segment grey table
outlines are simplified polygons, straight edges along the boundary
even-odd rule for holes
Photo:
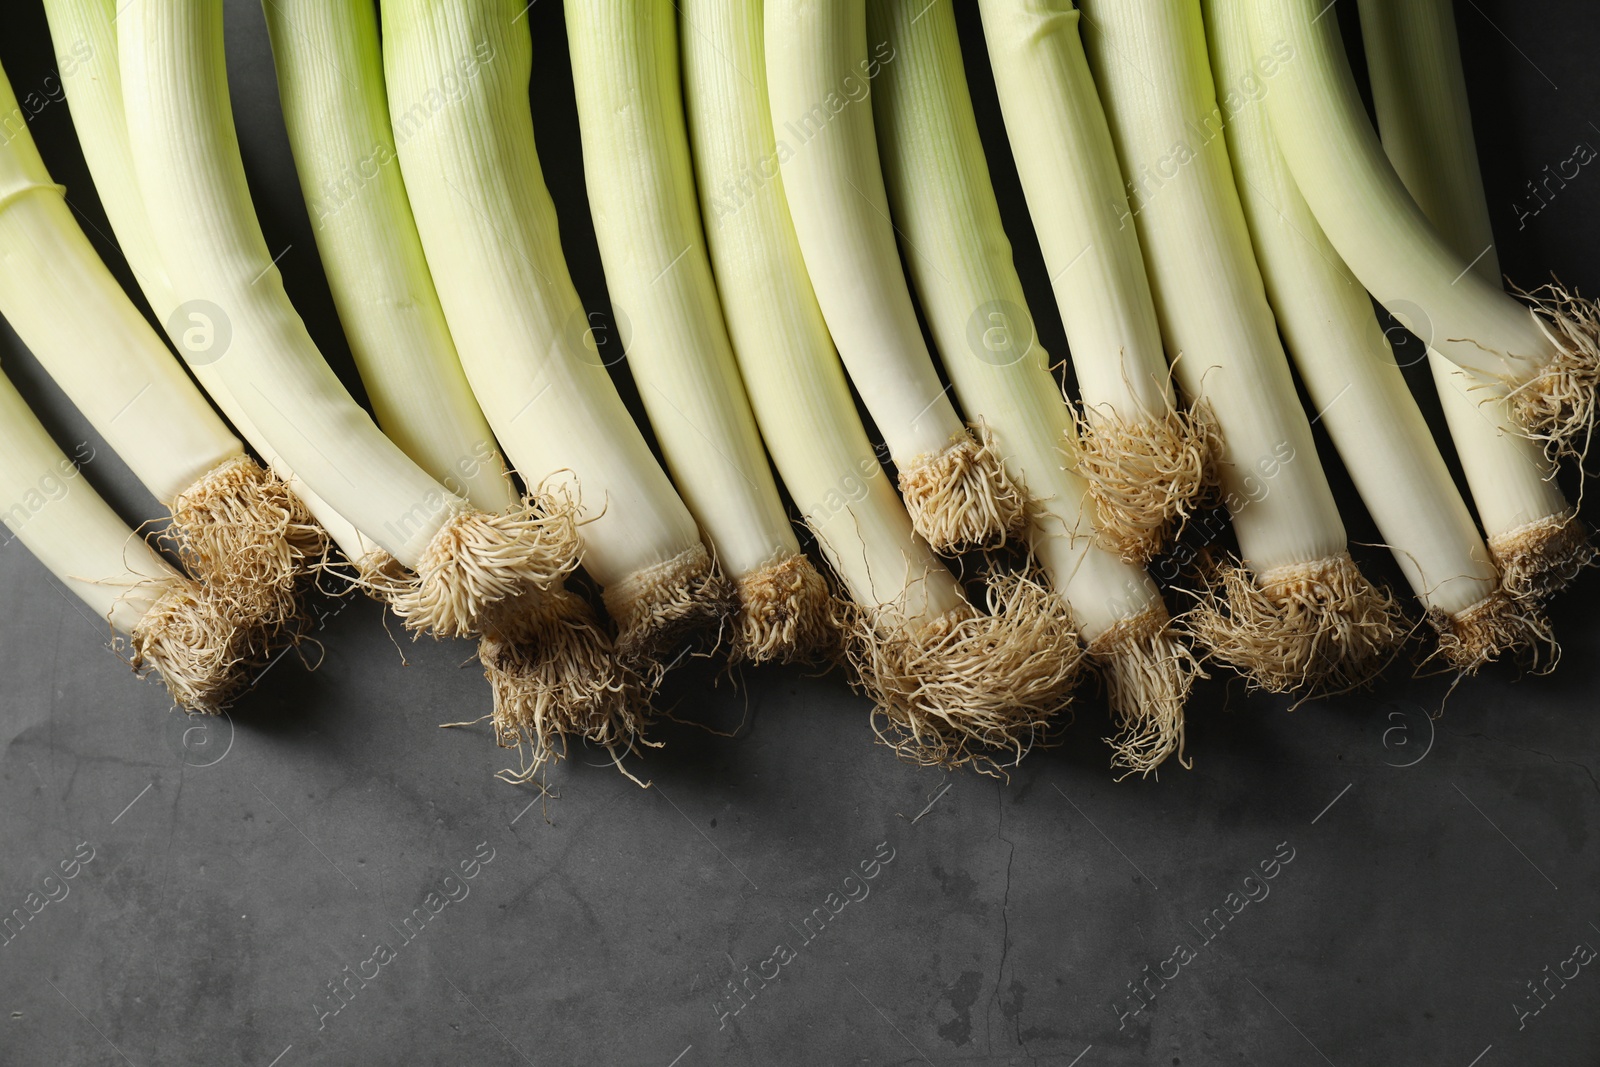
[[[106,629],[67,599],[18,544],[0,554],[0,914],[29,913],[0,943],[0,1064],[647,1064],[1302,1064],[1577,1065],[1600,1055],[1600,980],[1580,944],[1600,946],[1595,701],[1600,628],[1586,618],[1600,582],[1591,574],[1555,610],[1567,657],[1553,677],[1522,678],[1498,668],[1456,690],[1436,722],[1447,683],[1394,670],[1373,693],[1288,707],[1219,678],[1201,687],[1189,712],[1193,770],[1116,783],[1106,768],[1104,709],[1087,693],[1064,749],[1032,754],[1008,782],[906,767],[874,741],[863,703],[834,678],[780,670],[749,671],[738,687],[701,673],[674,683],[677,714],[738,735],[671,726],[642,768],[655,785],[643,791],[583,751],[550,775],[548,796],[490,778],[505,761],[482,728],[440,731],[437,724],[481,715],[489,697],[467,643],[412,643],[368,601],[324,606],[315,671],[291,658],[275,665],[230,717],[186,721],[104,649]],[[1585,170],[1532,213],[1526,184],[1600,136],[1595,49],[1600,17],[1580,4],[1469,0],[1459,10],[1488,185],[1507,272],[1537,282],[1549,269],[1589,292],[1599,289],[1600,178]],[[288,157],[259,10],[229,2],[234,99],[261,216],[296,300],[339,371],[354,385]],[[574,110],[557,3],[532,5],[540,141],[580,289],[601,310],[604,289],[584,208]],[[9,5],[0,55],[20,95],[41,94],[32,130],[92,235],[107,230],[59,100],[42,15],[31,1]],[[8,333],[0,358],[62,442],[96,449],[87,475],[130,518],[154,507]],[[990,151],[1046,345],[1066,350],[1005,153]],[[969,54],[987,138],[1000,132],[981,47]],[[1345,482],[1354,538],[1377,540]],[[1365,563],[1399,582],[1377,551]]]

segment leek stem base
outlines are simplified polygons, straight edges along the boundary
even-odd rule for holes
[[[1596,563],[1597,553],[1589,538],[1587,528],[1573,510],[1538,519],[1491,537],[1488,541],[1489,551],[1502,576],[1502,587],[1514,597],[1539,602],[1546,600],[1565,589],[1583,569]]]
[[[1440,659],[1459,675],[1472,676],[1483,666],[1510,654],[1528,669],[1537,673],[1548,673],[1559,662],[1560,652],[1550,622],[1537,602],[1514,597],[1503,590],[1497,590],[1489,597],[1452,616],[1430,611],[1429,621],[1439,633],[1437,647],[1430,659]]]
[[[733,662],[764,663],[815,663],[837,658],[838,636],[833,624],[835,607],[826,581],[805,555],[797,553],[783,557],[738,580],[739,613],[732,657]]]
[[[1192,652],[1171,630],[1171,619],[1164,605],[1157,605],[1119,622],[1093,640],[1088,647],[1089,662],[1101,679],[1117,729],[1116,735],[1105,739],[1113,750],[1112,767],[1146,776],[1173,755],[1185,769],[1191,765],[1184,757],[1184,707],[1196,676],[1205,676]]]
[[[1170,408],[1163,416],[1130,420],[1109,411],[1091,409],[1077,417],[1078,471],[1087,481],[1103,546],[1129,564],[1144,565],[1180,534],[1188,518],[1206,504],[1208,495],[1217,488],[1216,465],[1222,450],[1220,431],[1208,408],[1198,406],[1187,411]]]
[[[185,570],[245,626],[260,627],[270,632],[294,627],[301,616],[300,596],[306,579],[328,562],[329,536],[281,478],[241,454],[211,470],[178,495],[172,503],[167,538],[173,542]]]
[[[952,555],[979,548],[998,548],[1024,528],[1027,517],[1027,493],[1009,477],[987,431],[980,424],[975,433],[957,432],[943,451],[920,456],[899,470],[899,485],[914,528],[937,553]]]
[[[846,662],[854,686],[874,701],[873,726],[880,740],[910,763],[951,768],[969,764],[981,773],[1001,775],[1033,747],[1054,742],[1053,717],[1066,706],[1079,674],[1083,652],[1067,603],[1047,586],[1017,574],[1001,574],[989,580],[989,615],[966,606],[929,620],[906,620],[887,607],[870,614],[856,605],[844,605],[839,625],[846,636]],[[996,748],[1010,754],[1001,763]]]
[[[1274,568],[1258,575],[1235,562],[1217,564],[1195,596],[1199,603],[1185,615],[1185,627],[1211,656],[1242,674],[1255,689],[1312,696],[1326,695],[1356,688],[1372,682],[1399,650],[1408,633],[1399,602],[1387,590],[1370,584],[1346,551],[1321,559]]]

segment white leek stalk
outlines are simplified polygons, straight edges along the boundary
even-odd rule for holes
[[[573,513],[551,500],[539,516],[526,506],[495,515],[478,511],[430,477],[389,440],[350,396],[326,363],[289,300],[253,210],[226,86],[221,0],[139,1],[121,5],[117,21],[124,113],[150,227],[173,290],[187,305],[216,310],[228,327],[231,341],[225,351],[211,354],[224,386],[256,428],[315,491],[415,576],[393,581],[387,597],[408,626],[436,634],[475,634],[494,605],[551,587],[577,564]]]
[[[1301,196],[1275,142],[1265,107],[1248,101],[1228,116],[1225,133],[1241,200],[1272,307],[1308,393],[1392,554],[1440,634],[1440,654],[1454,667],[1469,672],[1509,651],[1532,652],[1549,636],[1547,624],[1504,592],[1487,548],[1396,362],[1364,288],[1347,272]],[[1213,72],[1217,84],[1241,85],[1257,75],[1244,0],[1205,0],[1204,11]]]
[[[896,58],[888,42],[875,42],[869,56],[864,0],[775,0],[765,11],[765,46],[769,101],[777,154],[794,224],[818,300],[849,375],[889,449],[914,526],[940,553],[998,544],[1025,522],[1022,496],[991,449],[968,432],[939,377],[922,336],[897,249],[876,146],[870,94],[872,80]]]
[[[540,169],[528,96],[532,43],[517,0],[392,0],[382,6],[383,50],[391,120],[419,234],[463,366],[495,435],[525,480],[560,482],[581,503],[583,566],[602,588],[605,604],[618,626],[617,649],[623,658],[652,675],[685,637],[722,620],[731,595],[712,565],[693,518],[653,456],[594,350],[584,345],[589,325],[562,254],[557,217]],[[631,746],[641,725],[632,707],[588,720],[555,719],[535,746],[576,733],[611,748]]]
[[[1194,660],[1169,631],[1170,618],[1155,584],[1142,566],[1126,562],[1096,544],[1088,484],[1072,470],[1073,427],[1068,408],[1050,371],[1050,357],[1038,342],[996,202],[964,72],[953,5],[947,0],[868,0],[869,33],[892,46],[896,60],[881,71],[873,101],[889,201],[912,279],[961,405],[986,424],[1014,482],[1026,486],[1030,499],[1029,547],[1056,589],[1066,597],[1087,643],[1090,660],[1105,678],[1120,736],[1113,739],[1114,765],[1148,773],[1174,752],[1182,760],[1183,708],[1193,677]],[[967,328],[976,308],[1008,308],[1009,336],[989,350],[971,351]]]
[[[239,448],[238,453],[171,493],[158,487],[172,479],[152,470],[139,473],[142,480],[173,512],[168,530],[188,569],[210,589],[225,591],[242,614],[270,626],[297,615],[298,582],[326,557],[328,535],[287,483],[294,481],[282,464],[269,464],[275,473],[264,471]],[[53,38],[62,54],[74,58],[63,74],[76,125],[102,201],[116,231],[148,232],[126,145],[116,55],[113,0],[51,0],[46,6]],[[71,366],[84,375],[102,376],[90,354],[135,346],[141,354],[124,356],[120,371],[104,369],[104,378],[135,373],[141,389],[146,381],[161,383],[156,395],[182,393],[184,408],[197,410],[186,422],[188,433],[200,433],[208,423],[219,425],[213,413],[197,414],[205,401],[115,283],[108,289],[86,279],[81,283],[103,294],[106,302],[124,304],[137,323],[119,344],[79,345]],[[153,421],[149,429],[139,429],[138,412],[115,416],[116,430],[129,438],[128,448],[160,449],[180,428],[163,414],[171,408],[140,398],[139,409]],[[57,379],[120,454],[129,455],[78,388],[69,383],[65,366]],[[136,265],[136,274],[148,293],[162,292],[153,267]],[[177,303],[151,299],[163,321]],[[211,391],[210,370],[196,367],[198,377]],[[63,208],[59,213],[74,231],[78,225]]]
[[[216,712],[240,687],[251,650],[247,636],[194,581],[179,574],[118,518],[46,432],[8,378],[0,374],[0,520],[60,582],[130,642],[130,663],[136,671],[156,671],[177,703],[189,711]]]
[[[986,42],[1013,155],[1065,327],[1084,412],[1079,439],[1079,472],[1087,478],[1101,531],[1125,559],[1143,563],[1156,554],[1187,518],[1214,473],[1215,428],[1203,414],[1178,410],[1144,263],[1111,136],[1080,38],[1079,15],[1069,4],[1018,0],[986,0],[980,5]],[[907,250],[908,260],[915,269],[919,257]]]
[[[1413,198],[1455,253],[1494,286],[1502,282],[1471,124],[1470,109],[1452,9],[1448,0],[1363,0],[1359,7],[1369,75],[1384,151]],[[1555,481],[1553,467],[1537,444],[1514,430],[1502,382],[1483,380],[1431,351],[1428,356],[1447,422],[1493,554],[1510,589],[1544,597],[1565,586],[1594,557],[1584,528]]]
[[[60,54],[75,58],[63,80],[75,129],[98,195],[121,249],[149,306],[167,330],[175,348],[198,355],[189,368],[210,398],[274,473],[291,487],[293,496],[282,504],[293,516],[292,528],[312,535],[312,542],[283,557],[277,574],[265,573],[257,582],[257,595],[270,602],[276,590],[292,586],[300,572],[323,559],[329,538],[357,563],[381,551],[297,478],[224,387],[219,369],[207,358],[206,338],[216,341],[216,318],[191,309],[182,313],[156,246],[137,180],[123,107],[115,21],[117,0],[45,0],[52,38]],[[258,531],[272,529],[231,498],[239,492],[231,483],[247,484],[256,477],[247,465],[238,465],[226,479],[212,479],[203,492],[187,494],[174,517],[198,558],[189,564],[210,563],[204,578],[210,584],[236,575],[234,560],[251,557],[271,559],[271,552],[254,546],[271,544]]]
[[[369,0],[270,0],[264,3],[290,142],[334,300],[380,426],[423,469],[484,512],[504,512],[518,501],[489,427],[459,361],[411,213],[389,120],[376,9]],[[554,585],[511,612],[497,612],[480,641],[479,655],[493,692],[495,735],[503,746],[532,741],[533,762],[510,776],[514,781],[537,769],[548,738],[546,721],[603,718],[632,698],[607,633],[586,600]]]
[[[1094,28],[1087,48],[1121,160],[1165,338],[1186,392],[1209,403],[1224,440],[1221,482],[1244,564],[1222,566],[1190,616],[1194,634],[1222,660],[1270,690],[1343,688],[1366,681],[1381,669],[1403,636],[1395,600],[1366,581],[1349,555],[1346,534],[1293,382],[1253,251],[1227,157],[1197,0],[1085,0],[1080,7]]]
[[[394,146],[384,89],[376,8],[367,0],[264,0],[285,124],[331,294],[379,426],[422,469],[485,512],[505,511],[518,503],[490,431],[462,370],[416,232]]]
[[[1595,389],[1600,377],[1600,310],[1554,283],[1533,299],[1531,308],[1484,277],[1436,231],[1389,161],[1363,107],[1334,19],[1320,18],[1321,0],[1252,0],[1251,29],[1256,49],[1277,45],[1294,51],[1266,98],[1282,151],[1320,224],[1354,274],[1392,314],[1442,356],[1485,379],[1509,385],[1509,407],[1518,428],[1546,444],[1553,453],[1583,449],[1596,412]]]
[[[677,11],[672,0],[590,0],[565,6],[588,196],[611,300],[629,326],[625,341],[627,361],[675,483],[740,596],[733,654],[753,662],[806,660],[825,651],[830,631],[827,586],[801,550],[783,505],[735,362],[706,249],[685,124],[679,75]]]
[[[791,223],[767,97],[761,0],[685,0],[681,17],[694,31],[681,34],[685,99],[708,244],[731,338],[758,422],[781,476],[854,606],[844,613],[851,679],[875,701],[879,735],[911,759],[927,763],[987,762],[984,748],[997,745],[1019,754],[1048,733],[1051,716],[1066,702],[1081,651],[1060,597],[1030,581],[1007,577],[990,586],[990,615],[974,611],[950,572],[912,528],[911,520],[880,466],[857,413]]]

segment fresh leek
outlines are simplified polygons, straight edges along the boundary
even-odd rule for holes
[[[1160,550],[1199,503],[1212,478],[1217,444],[1213,424],[1204,412],[1178,409],[1144,262],[1111,136],[1079,34],[1078,15],[1068,4],[986,0],[980,7],[991,66],[1020,179],[1065,326],[1083,409],[1077,461],[1095,502],[1098,524],[1109,544],[1130,561],[1143,563]],[[914,269],[919,257],[906,253]]]
[[[686,0],[680,14],[691,31],[681,34],[685,98],[707,241],[733,345],[761,431],[785,484],[852,603],[843,613],[852,681],[875,701],[879,734],[908,758],[927,763],[989,762],[991,745],[1019,754],[1049,734],[1051,717],[1066,701],[1081,652],[1062,598],[1032,582],[1009,577],[991,584],[988,615],[973,610],[953,576],[915,532],[863,429],[793,229],[766,93],[762,0]]]
[[[1453,12],[1449,0],[1363,0],[1359,7],[1369,75],[1384,151],[1413,198],[1457,255],[1493,285],[1501,285],[1501,273],[1479,167]],[[1537,443],[1515,431],[1503,382],[1483,379],[1430,351],[1428,356],[1446,419],[1493,555],[1511,589],[1540,598],[1565,586],[1594,556],[1584,526],[1556,483],[1553,466]]]
[[[253,658],[248,634],[193,581],[179,574],[115,514],[48,434],[7,377],[0,375],[0,520],[52,574],[129,643],[129,661],[136,671],[156,671],[176,703],[190,711],[215,712],[243,686],[243,670]]]
[[[1440,633],[1440,654],[1454,667],[1469,672],[1511,650],[1534,654],[1550,634],[1536,607],[1521,605],[1503,589],[1488,550],[1397,364],[1365,290],[1346,270],[1300,194],[1277,147],[1265,109],[1259,102],[1246,102],[1231,112],[1224,129],[1241,199],[1268,294],[1288,348],[1309,395],[1391,552]],[[1256,75],[1245,0],[1205,0],[1204,10],[1214,78],[1218,84],[1239,85]]]
[[[1014,481],[1030,493],[1029,545],[1052,584],[1069,602],[1087,645],[1090,662],[1105,679],[1120,736],[1112,739],[1116,765],[1147,773],[1172,753],[1182,760],[1183,708],[1192,681],[1194,659],[1169,630],[1169,613],[1146,570],[1099,547],[1093,526],[1094,506],[1087,483],[1072,470],[1073,427],[1067,406],[1049,369],[1049,355],[1038,342],[1001,220],[965,78],[953,7],[949,0],[868,0],[868,27],[874,40],[888,40],[897,58],[880,73],[873,103],[890,205],[915,288],[961,405],[987,425]],[[1010,335],[992,349],[970,350],[967,327],[974,308],[1008,308]],[[985,4],[984,15],[994,18],[1000,5]]]
[[[1251,29],[1256,48],[1279,46],[1293,52],[1266,98],[1279,143],[1300,188],[1326,234],[1354,274],[1399,321],[1446,359],[1490,381],[1503,383],[1516,428],[1545,443],[1552,453],[1584,450],[1596,413],[1595,385],[1600,381],[1600,310],[1555,283],[1524,303],[1485,278],[1436,231],[1390,162],[1364,110],[1335,19],[1322,18],[1322,0],[1252,0]]]
[[[767,86],[778,161],[797,234],[817,298],[847,370],[888,447],[914,526],[941,553],[1000,543],[1025,522],[1023,497],[979,429],[976,438],[967,430],[938,375],[920,329],[896,246],[875,139],[870,93],[872,80],[896,58],[888,42],[867,43],[865,0],[775,0],[765,12]]]
[[[1227,157],[1198,0],[1083,0],[1089,57],[1108,115],[1146,259],[1163,333],[1185,391],[1209,404],[1223,436],[1222,486],[1242,556],[1241,564],[1218,565],[1188,619],[1196,637],[1219,658],[1270,690],[1338,689],[1366,682],[1386,663],[1404,635],[1395,599],[1366,581],[1349,554],[1346,533],[1297,394],[1257,265]]]
[[[427,264],[402,179],[387,106],[376,9],[369,0],[269,0],[264,4],[290,140],[330,288],[380,426],[422,469],[485,512],[505,512],[518,502],[492,433],[463,372]],[[624,672],[617,666],[611,640],[586,600],[554,585],[488,622],[478,651],[493,693],[496,738],[509,746],[533,737],[535,766],[547,720],[603,717],[632,698]]]
[[[685,637],[722,622],[731,596],[701,541],[694,519],[651,453],[594,350],[585,345],[589,324],[562,254],[556,213],[540,169],[528,96],[532,43],[516,0],[392,0],[382,6],[383,50],[391,123],[420,238],[465,372],[496,437],[526,481],[560,486],[580,502],[583,566],[602,587],[605,605],[618,626],[618,654],[648,675],[658,673]],[[632,746],[642,725],[636,707],[620,706],[590,718],[554,717],[534,736],[536,760],[571,733],[615,749]]]
[[[296,615],[300,580],[326,557],[328,529],[347,529],[319,502],[315,519],[292,487],[294,478],[281,463],[261,467],[241,449],[172,493],[171,478],[152,470],[139,473],[144,483],[172,510],[168,531],[190,573],[232,600],[240,614],[270,626]],[[62,51],[75,59],[62,73],[76,125],[102,201],[117,233],[147,231],[126,147],[115,46],[114,0],[51,0],[46,5],[52,36]],[[141,396],[137,411],[114,414],[115,430],[98,418],[95,404],[64,376],[57,379],[119,452],[163,450],[175,434],[215,433],[221,425],[210,411],[200,414],[203,398],[113,281],[108,274],[98,280],[82,279],[77,283],[111,303],[125,305],[126,334],[120,342],[79,346],[70,367],[98,378],[102,374],[90,354],[135,346],[141,354],[125,356],[119,370],[104,369],[105,379],[131,374],[158,385],[151,403]],[[154,269],[146,265],[135,272],[150,294],[162,291]],[[193,413],[181,429],[166,402],[152,402],[164,395]],[[65,209],[41,209],[61,218],[64,233],[78,226]],[[209,368],[196,367],[197,375],[213,394],[215,382]],[[163,322],[177,305],[152,299]],[[71,254],[89,274],[96,273],[76,251]],[[244,431],[242,416],[232,420]]]
[[[830,637],[827,585],[803,554],[780,498],[729,341],[703,234],[680,91],[676,6],[669,0],[587,0],[565,6],[588,195],[611,300],[627,320],[626,358],[675,483],[740,596],[733,655],[753,661],[809,659],[825,650]]]
[[[138,181],[158,250],[175,294],[221,311],[231,335],[227,351],[212,355],[223,383],[250,420],[307,483],[413,575],[393,586],[389,602],[413,629],[442,634],[476,634],[496,604],[556,585],[576,564],[577,542],[572,511],[552,501],[538,513],[527,505],[502,513],[481,513],[427,475],[378,429],[325,363],[287,295],[255,215],[234,127],[225,69],[221,0],[135,1],[121,5],[116,19],[123,97]]]

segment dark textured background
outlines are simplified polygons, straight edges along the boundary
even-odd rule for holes
[[[1065,749],[1033,754],[1008,782],[906,767],[873,742],[865,707],[838,680],[779,670],[750,672],[741,686],[678,682],[679,715],[741,731],[732,739],[674,726],[643,768],[656,787],[642,791],[584,752],[551,774],[549,799],[489,777],[505,761],[484,731],[436,728],[486,711],[488,694],[466,642],[409,643],[370,601],[333,606],[318,635],[324,652],[315,672],[286,659],[227,718],[190,723],[104,649],[105,632],[13,541],[0,550],[0,906],[7,913],[83,842],[95,857],[0,953],[0,1064],[694,1064],[1304,1064],[1579,1065],[1600,1057],[1600,976],[1589,966],[1520,1031],[1512,1003],[1583,941],[1599,946],[1595,685],[1600,628],[1585,618],[1600,583],[1591,573],[1555,609],[1567,657],[1550,678],[1492,669],[1445,699],[1446,682],[1393,671],[1376,691],[1295,709],[1219,679],[1202,686],[1189,710],[1193,770],[1115,784],[1106,767],[1104,710],[1086,695]],[[1599,291],[1600,177],[1585,171],[1520,231],[1513,204],[1579,141],[1600,145],[1594,55],[1600,17],[1586,0],[1464,0],[1458,9],[1486,178],[1505,271],[1537,282],[1550,270],[1589,293]],[[262,220],[295,299],[339,372],[355,385],[290,165],[260,11],[250,0],[229,0],[234,104]],[[533,96],[545,169],[563,216],[573,273],[591,307],[604,307],[602,279],[584,205],[574,107],[558,3],[542,0],[527,12],[537,38]],[[154,515],[154,506],[6,331],[3,363],[63,444],[96,443],[88,477],[132,521]],[[396,928],[461,861],[493,851],[469,887],[319,1030],[317,996]],[[44,87],[55,66],[37,0],[8,3],[0,54],[19,96]],[[34,135],[92,235],[107,228],[74,143],[66,104],[50,103],[32,122]],[[1280,847],[1294,860],[1204,949],[1194,928]],[[849,904],[808,944],[796,930],[860,861],[893,851],[864,900]],[[1119,1029],[1115,1004],[1182,939],[1200,951],[1144,1012]],[[736,968],[758,968],[780,942],[796,951],[780,975],[720,1028],[716,1005]],[[1066,351],[1036,246],[1012,226],[1046,346]],[[981,46],[968,51],[985,136],[1003,146]],[[1025,222],[1015,177],[1002,154],[993,163],[1010,224]],[[1376,538],[1335,468],[1356,540]],[[977,46],[977,13],[961,3],[963,27]]]

